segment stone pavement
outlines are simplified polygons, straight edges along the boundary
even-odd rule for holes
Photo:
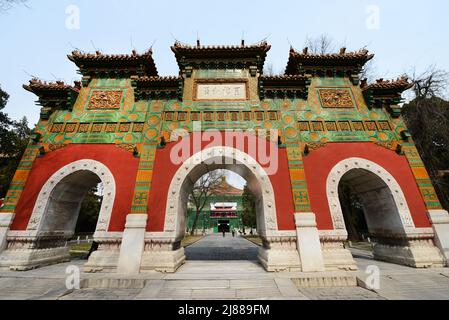
[[[379,268],[380,274],[380,288],[376,292],[383,297],[387,299],[402,300],[449,300],[449,268],[416,269],[394,264],[373,260],[371,253],[359,250],[353,249],[351,250],[359,268],[358,275],[359,279],[365,280],[368,276],[367,271],[369,266],[375,266]]]
[[[234,237],[228,232],[224,238],[221,234],[212,234],[185,248],[186,260],[214,260],[218,261],[229,260],[244,260],[257,261],[258,251],[258,246],[239,236]]]
[[[375,292],[359,287],[329,288],[305,288],[297,289],[291,279],[305,275],[298,273],[266,273],[256,260],[258,246],[242,238],[229,236],[224,239],[214,234],[199,241],[186,250],[188,261],[175,274],[166,274],[151,272],[137,275],[133,277],[125,277],[114,274],[81,274],[81,290],[66,290],[66,268],[71,265],[80,266],[86,261],[79,260],[24,272],[0,271],[0,299],[59,299],[63,300],[122,299],[241,299],[284,299],[303,300],[307,299],[340,300],[354,299],[361,300],[384,299],[449,299],[449,268],[419,270],[373,260],[369,253],[354,249],[354,255],[360,269],[357,274],[362,285],[368,275],[365,272],[368,266],[378,266],[380,273],[380,289]],[[225,261],[213,261],[218,258]]]

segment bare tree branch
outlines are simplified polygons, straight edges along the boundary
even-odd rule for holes
[[[449,176],[441,176],[440,171],[449,170],[449,102],[443,98],[447,91],[449,83],[448,72],[437,68],[433,65],[427,68],[423,73],[417,74],[416,69],[412,72],[415,85],[413,89],[414,99],[404,106],[402,110],[403,117],[412,136],[415,144],[434,184],[437,193],[444,208],[449,210]]]
[[[369,83],[371,83],[375,81],[378,78],[376,72],[376,68],[374,64],[374,60],[369,60],[364,66],[359,76],[361,80],[362,79],[367,79]]]
[[[26,2],[27,4],[28,0],[0,0],[0,12],[5,12],[9,10],[16,5],[23,5],[27,7]]]
[[[415,67],[410,77],[415,83],[414,92],[415,98],[421,99],[425,99],[435,97],[444,97],[447,95],[447,91],[449,83],[449,72],[438,68],[434,65],[430,65],[423,73],[418,74]]]
[[[309,37],[306,38],[305,47],[307,47],[309,52],[313,54],[325,54],[333,52],[335,49],[335,45],[334,41],[330,36],[326,34],[323,34],[315,38]]]
[[[192,190],[189,196],[189,201],[194,205],[195,209],[195,215],[190,234],[193,235],[195,231],[199,216],[212,195],[214,187],[215,187],[220,183],[222,178],[224,174],[222,170],[215,170],[209,172],[201,177],[199,180],[194,183]]]

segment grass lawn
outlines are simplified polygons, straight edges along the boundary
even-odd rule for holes
[[[90,249],[91,249],[92,243],[79,243],[81,244],[76,244],[70,245],[69,252],[72,258],[85,258],[87,255]],[[191,245],[204,237],[204,236],[200,235],[190,236],[191,235],[186,235],[184,239],[182,240],[181,245],[184,247]]]
[[[182,241],[181,243],[182,247],[187,247],[193,244],[198,241],[204,237],[203,235],[196,235],[192,236],[190,235],[186,235]]]
[[[72,258],[86,258],[87,255],[92,245],[92,243],[82,243],[78,244],[70,245],[69,250],[69,252]]]

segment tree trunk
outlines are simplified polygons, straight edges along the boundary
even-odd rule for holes
[[[190,230],[190,235],[193,236],[195,232],[199,216],[201,211],[196,210],[196,212],[195,217],[193,222],[191,232]]]

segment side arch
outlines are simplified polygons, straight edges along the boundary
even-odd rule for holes
[[[52,193],[62,180],[75,173],[84,171],[95,174],[103,184],[104,190],[104,194],[96,228],[96,232],[107,232],[111,218],[116,192],[116,185],[114,177],[112,173],[107,166],[98,161],[90,159],[84,159],[70,163],[56,171],[44,184],[40,191],[33,209],[27,228],[27,233],[37,236],[46,233],[42,229]]]
[[[404,233],[411,233],[415,232],[415,227],[407,201],[401,187],[393,176],[385,169],[379,165],[369,160],[361,158],[349,158],[339,162],[338,164],[334,166],[327,177],[326,186],[326,192],[333,224],[334,230],[346,230],[343,214],[339,198],[339,194],[338,190],[339,184],[344,175],[355,169],[361,169],[372,173],[382,180],[389,189],[402,225]]]

